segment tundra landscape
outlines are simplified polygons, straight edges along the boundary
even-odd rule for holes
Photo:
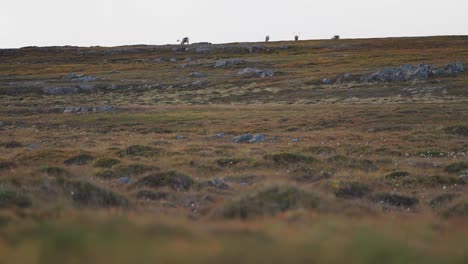
[[[463,36],[412,38],[307,40],[286,42],[213,44],[197,43],[188,45],[100,47],[33,47],[0,50],[0,263],[425,263],[468,263],[468,37]]]

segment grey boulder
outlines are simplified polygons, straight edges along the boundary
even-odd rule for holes
[[[246,68],[237,73],[239,74],[237,75],[248,76],[254,76],[263,78],[268,77],[272,77],[276,74],[275,73],[273,70],[267,69],[264,70],[255,68]]]
[[[216,68],[231,66],[243,64],[245,63],[245,61],[240,59],[222,59],[224,60],[220,60],[216,61],[215,65],[213,66]]]
[[[235,143],[258,143],[266,141],[266,137],[262,134],[255,134],[255,135],[248,133],[249,134],[245,134],[238,136],[236,136],[232,141]]]
[[[43,89],[42,87],[42,92],[46,94],[53,95],[62,95],[79,93],[80,92],[80,88],[76,87],[44,87]]]

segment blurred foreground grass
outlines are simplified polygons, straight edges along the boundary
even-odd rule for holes
[[[397,220],[389,215],[385,218],[347,219],[330,216],[308,214],[303,211],[294,211],[274,219],[251,222],[211,222],[207,221],[193,222],[186,220],[171,220],[148,218],[140,216],[103,213],[67,213],[65,217],[60,216],[51,220],[40,220],[25,222],[19,224],[5,223],[0,232],[0,263],[383,263],[468,263],[468,231],[465,224],[458,222],[447,222],[435,224],[429,219],[409,217]]]

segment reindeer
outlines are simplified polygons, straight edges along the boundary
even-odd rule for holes
[[[339,35],[335,35],[331,38],[334,40],[339,40],[340,38],[340,36]]]
[[[270,37],[268,34],[265,39],[265,42],[269,42],[270,38]]]
[[[300,32],[298,33],[294,32],[293,35],[294,33],[294,39],[295,41],[299,41],[300,35],[301,33]]]
[[[181,42],[179,39],[178,41],[182,46],[191,44],[189,42],[189,38],[188,37],[184,37]]]

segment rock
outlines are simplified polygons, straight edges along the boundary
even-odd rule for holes
[[[161,63],[165,61],[161,58],[156,58],[152,60],[152,61],[156,63]]]
[[[237,53],[235,54],[243,53],[247,53],[249,52],[249,48],[245,46],[233,45],[223,45],[220,51],[224,53]]]
[[[42,87],[42,92],[46,94],[53,95],[62,95],[79,93],[80,92],[80,88],[76,87],[44,87],[43,89]]]
[[[214,66],[215,68],[231,66],[243,64],[245,63],[245,61],[240,59],[223,59],[225,60],[220,60],[216,61],[215,65]]]
[[[336,83],[339,84],[340,84],[353,81],[357,79],[356,78],[353,74],[349,73],[346,73],[337,78]]]
[[[186,138],[182,135],[177,135],[176,138],[178,140],[182,140]]]
[[[398,68],[387,68],[376,72],[368,76],[363,77],[362,80],[365,82],[399,82],[412,81],[416,80],[419,81],[428,80],[429,76],[432,71],[431,65],[422,64],[418,66],[406,65],[401,66]]]
[[[220,138],[224,138],[225,137],[225,133],[219,133],[217,134],[213,137]]]
[[[413,88],[409,87],[410,88],[404,88],[402,89],[402,93],[408,95],[427,94],[431,94],[435,93],[442,94],[447,94],[447,88],[445,87],[417,87]]]
[[[246,176],[228,176],[223,178],[223,181],[235,184],[244,185],[250,185],[254,183],[257,179],[257,177],[252,175],[248,175]]]
[[[250,141],[253,137],[253,135],[251,134],[242,134],[244,135],[236,136],[232,141],[235,143],[246,143]]]
[[[91,84],[83,84],[79,85],[80,90],[83,91],[94,91],[96,88],[96,86]]]
[[[195,81],[191,83],[180,85],[181,88],[198,87],[205,85],[205,82],[198,80],[196,81]]]
[[[192,86],[197,87],[205,85],[203,84],[205,83],[199,80],[193,82],[189,85]]]
[[[323,78],[322,83],[328,85],[333,84],[333,80],[329,79],[324,79]]]
[[[185,47],[176,47],[171,50],[174,52],[184,52],[188,49]]]
[[[254,135],[250,134],[244,134],[234,138],[232,141],[235,143],[256,143],[263,142],[267,139],[266,138],[263,134],[258,134]]]
[[[159,84],[143,84],[145,85],[135,86],[137,87],[131,86],[126,89],[129,90],[134,90],[138,91],[143,90],[147,90],[157,88],[161,88],[161,85]]]
[[[132,180],[128,177],[121,177],[123,178],[119,178],[118,181],[123,184],[129,184],[131,181]]]
[[[77,82],[91,82],[99,80],[99,78],[94,76],[84,76],[74,79],[72,79],[72,81]]]
[[[193,48],[195,49],[190,48],[190,50],[195,52],[196,53],[207,53],[213,50],[214,49],[210,46],[213,44],[209,43],[199,43],[197,44],[192,45],[197,47]]]
[[[249,76],[255,76],[263,78],[268,77],[273,77],[275,74],[273,70],[266,69],[264,70],[259,69],[255,68],[246,68],[241,71],[237,73],[240,75]]]
[[[70,74],[63,76],[62,79],[69,80],[79,78],[85,76],[82,74],[70,73]]]
[[[464,72],[464,67],[463,63],[452,63],[454,64],[449,64],[443,69],[433,66],[425,64],[421,64],[417,66],[409,65],[405,65],[395,68],[386,68],[368,75],[353,75],[348,73],[339,77],[336,82],[340,84],[348,82],[358,81],[366,83],[387,82],[396,82],[419,81],[423,81],[427,80],[431,77],[440,77],[458,74]]]
[[[451,75],[460,73],[464,72],[464,67],[463,63],[452,63],[454,64],[449,64],[445,67],[444,72],[447,74]]]
[[[227,185],[223,179],[215,178],[217,179],[212,179],[208,181],[202,182],[198,184],[198,188],[214,187],[215,188],[219,189],[226,190],[230,188],[228,184]]]
[[[110,111],[116,109],[112,106],[108,106],[94,107],[80,106],[82,107],[68,107],[62,112],[65,113],[80,113],[93,112],[97,112]]]
[[[177,58],[170,58],[170,62],[177,62]]]
[[[205,82],[198,80],[196,81],[195,81],[191,83],[187,86],[195,87],[199,87],[205,85]]]
[[[296,143],[301,142],[299,141],[303,141],[302,140],[298,138],[295,138],[291,140],[291,142]]]
[[[266,137],[262,134],[257,134],[253,136],[249,141],[249,143],[258,143],[266,141]]]
[[[39,144],[35,143],[33,143],[29,145],[28,148],[29,150],[33,150],[38,148],[39,146]]]
[[[253,53],[266,51],[268,49],[265,46],[257,45],[253,46],[248,47],[248,49],[249,53]]]
[[[189,77],[196,78],[201,78],[206,77],[206,74],[199,72],[193,72],[189,74]]]
[[[109,90],[114,90],[118,89],[118,86],[114,84],[112,84],[108,86],[105,88]]]

